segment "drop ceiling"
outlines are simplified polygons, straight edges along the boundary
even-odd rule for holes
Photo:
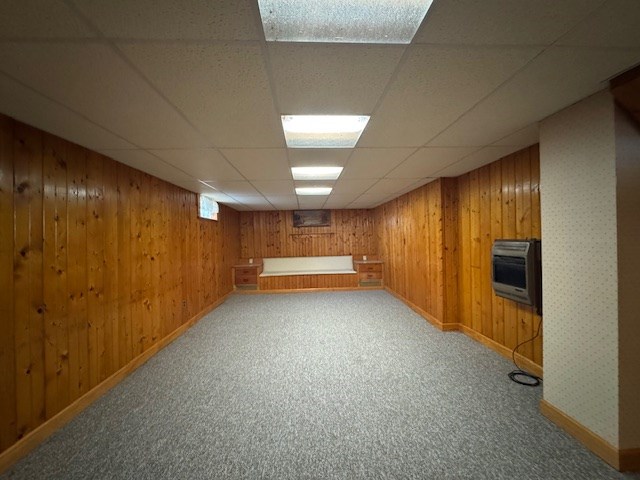
[[[457,176],[538,141],[538,123],[549,115],[607,86],[608,79],[640,63],[640,1],[632,0],[435,0],[410,45],[300,43],[266,42],[256,0],[67,0],[3,0],[0,4],[0,112],[94,150],[187,189],[208,194],[240,211],[309,208],[371,208],[442,176]],[[372,116],[355,149],[286,149],[280,116],[309,114],[368,115]],[[295,187],[309,183],[292,180],[291,166],[344,166],[339,180],[314,182],[334,189],[329,196],[295,196]]]

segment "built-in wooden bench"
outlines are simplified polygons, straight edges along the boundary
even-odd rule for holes
[[[263,258],[263,269],[259,277],[302,275],[313,275],[357,274],[356,270],[354,269],[353,258],[350,254],[343,256],[319,256],[297,257]]]
[[[320,256],[298,257],[264,258],[264,269],[259,277],[259,290],[291,290],[315,288],[354,288],[358,286],[357,274],[353,264],[353,256]]]
[[[372,281],[371,275],[381,278],[381,261],[366,262],[355,260],[350,254],[342,256],[320,256],[271,258],[257,259],[251,263],[243,261],[234,266],[234,283],[236,289],[247,290],[278,290],[358,288],[360,286],[381,286],[383,282]],[[368,272],[370,282],[365,281],[363,268],[374,268],[375,271]]]

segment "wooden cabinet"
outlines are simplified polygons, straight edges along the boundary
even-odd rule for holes
[[[354,261],[355,268],[357,272],[359,286],[383,286],[383,265],[381,260],[361,260],[359,261]]]
[[[235,289],[258,289],[258,277],[262,270],[262,263],[243,263],[234,265],[233,270],[233,281]]]

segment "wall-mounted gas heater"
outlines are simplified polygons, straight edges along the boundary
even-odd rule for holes
[[[536,239],[529,240],[495,240],[492,249],[492,285],[496,295],[524,304],[533,306],[538,314],[542,315],[541,249],[541,241]]]

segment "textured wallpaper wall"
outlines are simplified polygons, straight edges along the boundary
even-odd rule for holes
[[[613,445],[618,447],[618,314],[617,309],[618,281],[616,239],[616,181],[614,105],[609,92],[601,92],[550,117],[541,124],[540,138],[542,235],[543,241],[544,355],[544,399]]]

